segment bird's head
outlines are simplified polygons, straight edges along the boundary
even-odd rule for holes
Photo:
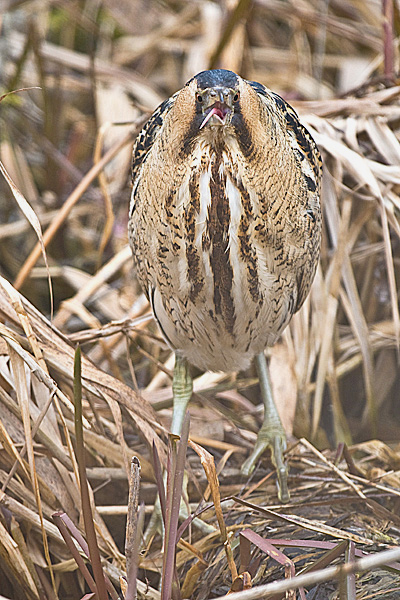
[[[240,113],[241,88],[243,88],[244,80],[234,73],[227,70],[218,69],[200,72],[188,82],[177,95],[171,114],[171,119],[180,125],[180,130],[187,140],[200,137],[210,138],[210,140],[221,135],[232,129],[233,121]]]
[[[237,109],[240,97],[239,84],[239,77],[232,72],[223,69],[200,72],[195,78],[196,88],[195,95],[196,115],[201,118],[199,129],[206,127],[221,127],[229,124],[236,108]]]
[[[172,148],[178,148],[182,145],[187,151],[193,142],[204,141],[208,144],[214,145],[222,142],[229,143],[234,138],[243,146],[251,147],[252,141],[265,128],[258,126],[265,117],[265,107],[257,92],[250,83],[231,71],[219,69],[200,72],[188,82],[175,96],[174,102],[169,115],[170,129],[176,135]]]

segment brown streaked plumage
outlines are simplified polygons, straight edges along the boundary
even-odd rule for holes
[[[154,314],[166,339],[176,351],[194,365],[203,369],[231,371],[247,368],[253,358],[274,343],[306,298],[313,280],[319,256],[321,228],[320,192],[321,160],[317,147],[295,112],[283,99],[260,84],[247,81],[228,70],[201,72],[156,110],[138,137],[133,152],[133,186],[129,220],[129,236],[138,277],[152,304]]]

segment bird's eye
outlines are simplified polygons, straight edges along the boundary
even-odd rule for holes
[[[238,92],[234,95],[233,100],[235,102],[237,102],[239,99],[239,94]]]
[[[204,102],[203,101],[203,98],[201,94],[197,94],[196,96],[196,100],[200,103]]]

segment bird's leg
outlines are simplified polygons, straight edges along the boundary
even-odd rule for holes
[[[175,356],[175,364],[173,374],[172,390],[173,392],[173,413],[171,427],[171,434],[180,435],[181,433],[183,422],[186,412],[187,406],[191,398],[193,389],[193,382],[189,370],[188,362],[177,352]]]
[[[193,383],[189,370],[189,366],[186,360],[177,352],[175,356],[175,366],[174,366],[172,387],[173,395],[173,413],[171,427],[171,433],[175,435],[181,435],[182,427],[187,407],[192,395]],[[158,531],[162,533],[162,525],[160,501],[158,495],[157,497],[153,512],[144,536],[144,544],[146,548],[154,534]],[[216,530],[201,520],[196,519],[194,523],[202,530],[205,535]],[[185,519],[189,515],[186,504],[182,498],[180,509],[180,516]],[[184,478],[183,495],[187,495],[187,476],[185,472]],[[164,485],[166,485],[166,472],[164,475]]]
[[[252,471],[257,461],[266,449],[270,447],[272,462],[276,468],[278,481],[278,496],[281,502],[288,502],[290,497],[287,484],[288,470],[284,460],[283,454],[286,449],[286,435],[280,418],[274,402],[268,366],[266,360],[264,352],[263,352],[254,357],[259,378],[260,388],[264,406],[264,416],[263,423],[259,431],[253,452],[250,456],[244,463],[242,467],[242,474],[249,475]]]
[[[193,382],[187,361],[176,351],[172,385],[173,397],[173,413],[171,427],[171,433],[180,436],[188,404],[191,398],[193,390]],[[195,519],[194,524],[206,535],[215,531],[215,528],[209,525],[200,519]],[[182,497],[180,509],[180,517],[184,519],[189,516],[188,508]],[[187,491],[188,479],[185,471],[183,490],[183,496],[188,497]]]

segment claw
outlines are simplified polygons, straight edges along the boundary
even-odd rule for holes
[[[243,464],[241,469],[242,475],[249,476],[252,472],[257,462],[268,447],[271,452],[271,460],[276,469],[277,475],[278,499],[283,503],[289,502],[290,498],[288,487],[288,469],[283,456],[286,449],[286,437],[284,432],[273,432],[263,425],[259,432],[255,446],[252,453]]]
[[[288,469],[283,457],[283,454],[286,449],[286,438],[283,439],[280,435],[274,437],[271,447],[272,461],[277,471],[278,497],[281,503],[288,503],[290,499],[287,480],[288,478]]]

